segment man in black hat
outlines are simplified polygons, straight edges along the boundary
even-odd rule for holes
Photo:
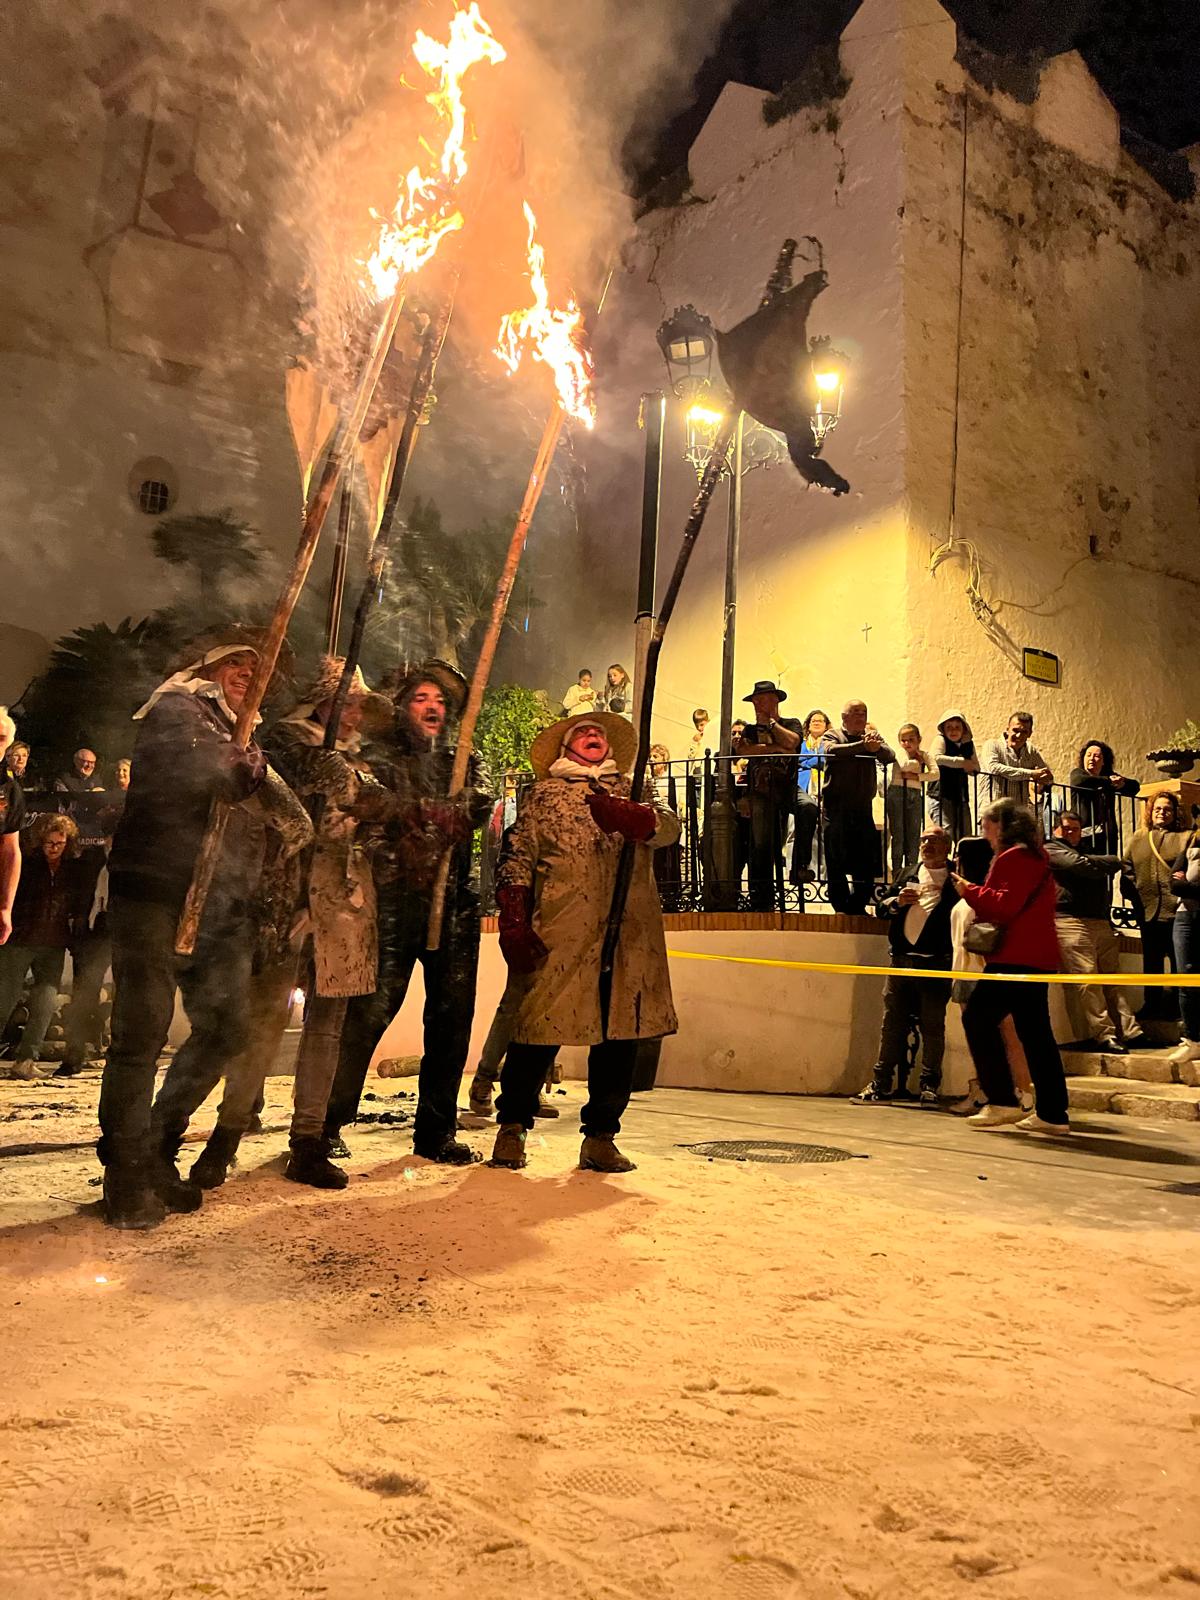
[[[373,857],[379,924],[379,984],[376,992],[349,1000],[335,1080],[326,1112],[325,1137],[337,1155],[342,1128],[356,1118],[367,1071],[377,1045],[403,1003],[416,961],[422,962],[425,984],[424,1051],[419,1070],[413,1152],[444,1164],[467,1164],[476,1159],[469,1145],[456,1139],[458,1093],[468,1054],[473,1018],[480,933],[480,900],[472,875],[472,834],[488,820],[495,800],[484,788],[477,759],[473,757],[465,789],[451,800],[448,796],[455,749],[444,742],[448,719],[461,713],[467,694],[466,680],[450,664],[434,659],[413,670],[396,689],[397,721],[392,739],[378,739],[363,751],[374,775],[403,802],[397,817],[386,825],[384,846]],[[427,928],[439,864],[445,851],[451,851],[443,928],[438,951],[426,949]]]
[[[750,837],[749,882],[751,910],[769,910],[775,907],[775,882],[785,842],[787,818],[796,810],[798,767],[796,756],[803,738],[803,725],[796,719],[778,717],[780,704],[788,697],[772,680],[758,680],[743,702],[754,705],[755,722],[745,724],[733,754],[747,759],[746,781],[750,804]],[[811,832],[806,842],[811,850]]]

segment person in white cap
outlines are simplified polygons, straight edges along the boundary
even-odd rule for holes
[[[637,732],[623,716],[592,713],[557,723],[536,738],[529,757],[536,778],[509,833],[497,876],[501,949],[511,973],[528,973],[530,981],[519,1008],[501,1077],[493,1165],[520,1169],[526,1164],[525,1141],[537,1112],[539,1091],[562,1045],[588,1045],[588,1101],[582,1111],[581,1167],[611,1173],[630,1172],[634,1165],[614,1144],[630,1096],[638,1041],[673,1034],[678,1028],[671,993],[661,909],[653,874],[652,851],[675,843],[681,830],[677,816],[660,803],[634,803],[627,776],[636,752]],[[607,1008],[601,996],[601,958],[620,854],[627,839],[637,846],[634,870],[616,954]]]

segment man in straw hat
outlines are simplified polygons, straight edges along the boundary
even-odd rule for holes
[[[201,1056],[219,1071],[240,1048],[251,957],[246,908],[257,871],[242,805],[263,783],[267,764],[256,743],[243,750],[232,743],[235,723],[258,661],[259,634],[232,624],[196,640],[184,653],[183,663],[134,715],[139,724],[132,778],[109,861],[108,927],[113,943],[114,996],[111,1041],[103,1074],[99,1110],[106,1221],[121,1229],[154,1227],[168,1211],[192,1211],[202,1202],[199,1188],[179,1180],[174,1150],[151,1138],[151,1104],[157,1063],[172,1021],[177,986],[181,989],[192,1032],[180,1055]],[[176,931],[212,806],[217,799],[235,806],[192,956],[175,956]]]
[[[374,771],[400,805],[375,856],[379,911],[379,986],[350,1002],[338,1069],[326,1115],[325,1136],[339,1142],[342,1128],[355,1119],[370,1061],[392,1018],[402,1006],[416,962],[422,962],[425,988],[424,1036],[413,1137],[416,1155],[444,1164],[463,1165],[477,1159],[470,1146],[456,1138],[458,1093],[468,1054],[474,1009],[480,930],[479,896],[472,875],[471,836],[489,817],[494,800],[484,786],[479,762],[473,757],[465,790],[452,800],[447,798],[455,751],[446,742],[447,724],[463,710],[467,682],[452,665],[434,658],[409,671],[395,690],[396,715],[392,739],[382,739],[368,752]],[[430,908],[440,861],[448,849],[450,854],[442,935],[437,951],[425,948]]]
[[[501,949],[511,972],[530,975],[501,1077],[493,1165],[520,1168],[526,1164],[525,1141],[537,1111],[539,1090],[562,1045],[588,1045],[588,1100],[582,1111],[581,1167],[617,1174],[634,1168],[614,1143],[630,1095],[638,1041],[675,1033],[678,1024],[672,1002],[661,912],[652,869],[652,850],[674,844],[681,833],[677,817],[661,804],[634,804],[627,776],[636,752],[637,733],[626,719],[616,714],[590,713],[556,723],[536,738],[529,755],[536,779],[509,834],[497,875]],[[628,838],[639,846],[616,955],[605,1025],[600,988],[601,955],[622,846]]]

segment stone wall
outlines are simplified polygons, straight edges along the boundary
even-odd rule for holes
[[[682,203],[644,217],[614,313],[627,323],[605,394],[632,415],[637,388],[663,384],[653,333],[660,318],[690,300],[725,328],[753,309],[782,238],[812,233],[823,239],[831,283],[811,316],[809,332],[830,332],[855,353],[844,415],[825,451],[854,487],[841,501],[808,490],[787,464],[746,477],[737,660],[739,696],[757,676],[781,674],[796,713],[863,694],[888,736],[911,715],[928,735],[947,704],[961,702],[986,736],[1019,704],[1036,712],[1038,742],[1065,777],[1084,736],[1109,739],[1123,768],[1145,777],[1144,753],[1197,709],[1186,671],[1200,637],[1196,620],[1200,321],[1200,211],[1171,201],[1120,149],[1117,117],[1076,55],[1050,62],[1031,106],[982,91],[957,64],[955,26],[935,0],[866,0],[841,39],[846,97],[766,126],[757,92],[730,85],[692,150],[690,192]],[[724,528],[716,506],[662,658],[657,735],[681,753],[693,704],[718,704]],[[670,424],[661,559],[672,560],[690,493],[677,413]],[[607,498],[612,538],[632,543],[636,509],[628,459]],[[1021,676],[1019,650],[1027,644],[1062,658],[1062,687],[1042,686]],[[980,561],[980,606],[964,592],[972,549]],[[931,557],[954,532],[958,541],[932,573]],[[962,181],[965,111],[967,164],[964,238]]]

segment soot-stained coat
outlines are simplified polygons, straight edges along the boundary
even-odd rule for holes
[[[536,783],[522,801],[497,872],[497,884],[534,888],[533,928],[549,949],[548,960],[533,973],[514,1028],[514,1040],[532,1044],[592,1045],[603,1041],[599,981],[602,948],[622,844],[621,835],[607,835],[598,828],[586,803],[587,783],[549,777]],[[678,1031],[672,1000],[661,909],[653,874],[653,850],[675,844],[681,832],[677,816],[653,799],[658,824],[648,843],[636,845],[635,868],[615,960],[608,1032],[611,1039],[657,1038]],[[622,777],[611,792],[627,798],[631,787]]]

